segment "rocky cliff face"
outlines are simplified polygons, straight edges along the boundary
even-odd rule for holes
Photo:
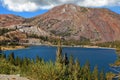
[[[38,34],[41,34],[44,36],[44,34],[46,35],[51,34],[55,34],[56,36],[60,35],[59,36],[63,37],[67,40],[75,39],[76,40],[89,40],[92,42],[104,42],[111,41],[120,40],[120,15],[110,11],[111,10],[96,8],[87,8],[81,7],[74,5],[70,4],[66,4],[64,5],[58,6],[54,8],[46,13],[42,15],[34,17],[35,18],[25,19],[24,19],[20,17],[14,17],[16,18],[9,17],[6,19],[0,17],[0,26],[7,26],[17,24],[24,24],[22,23],[33,25],[31,26],[36,27],[34,32],[33,28],[31,32]],[[24,30],[27,30],[23,32],[29,32],[29,30],[29,28],[22,28],[22,32]],[[41,32],[45,32],[44,33],[43,35]],[[20,28],[19,30],[21,30]],[[40,33],[39,32],[40,31],[41,31]],[[9,19],[10,18],[12,19]]]
[[[29,22],[41,28],[54,34],[59,35],[67,39],[73,39],[77,40],[86,39],[90,39],[90,41],[97,42],[104,42],[109,41],[120,40],[120,15],[110,11],[111,10],[104,9],[92,8],[88,8],[80,7],[75,5],[69,4],[65,5],[62,5],[54,8],[48,12],[40,16],[37,16],[28,21]]]

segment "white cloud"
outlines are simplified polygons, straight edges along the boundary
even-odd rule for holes
[[[120,0],[0,0],[3,6],[9,9],[10,10],[20,12],[25,12],[23,11],[30,12],[35,11],[41,9],[50,9],[54,7],[62,4],[66,4],[70,3],[75,4],[80,6],[91,7],[96,7],[111,6],[120,6]]]

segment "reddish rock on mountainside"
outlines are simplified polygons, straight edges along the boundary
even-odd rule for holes
[[[25,19],[19,16],[16,16],[11,14],[3,15],[5,14],[0,14],[0,27],[9,27],[13,25],[22,24],[25,20]]]
[[[111,41],[120,40],[120,15],[110,11],[111,10],[106,9],[94,8],[88,8],[80,7],[75,5],[69,4],[64,5],[58,6],[54,8],[48,12],[42,15],[38,16],[35,17],[28,20],[27,23],[31,23],[31,24],[39,27],[45,30],[45,31],[49,31],[54,34],[59,35],[67,39],[77,39],[75,40],[89,39],[90,41],[97,42],[102,42]]]

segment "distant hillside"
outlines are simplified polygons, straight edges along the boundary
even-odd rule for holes
[[[4,14],[0,14],[0,27],[8,27],[16,25],[21,24],[25,21],[25,19],[19,16],[17,16],[10,14],[5,14],[7,15]]]

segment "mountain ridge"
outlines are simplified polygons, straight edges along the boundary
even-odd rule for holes
[[[43,30],[47,33],[48,32],[50,34],[54,34],[54,35],[63,37],[66,40],[90,40],[92,42],[108,42],[118,40],[120,40],[120,35],[119,37],[120,31],[120,15],[113,12],[107,9],[103,8],[89,8],[81,7],[71,4],[66,4],[59,6],[55,7],[47,12],[47,13],[41,15],[35,16],[37,17],[29,18],[30,19],[24,18],[18,19],[18,23],[20,19],[21,21],[21,23],[14,24],[16,25],[23,24],[27,24],[31,25],[35,27],[37,27]]]

